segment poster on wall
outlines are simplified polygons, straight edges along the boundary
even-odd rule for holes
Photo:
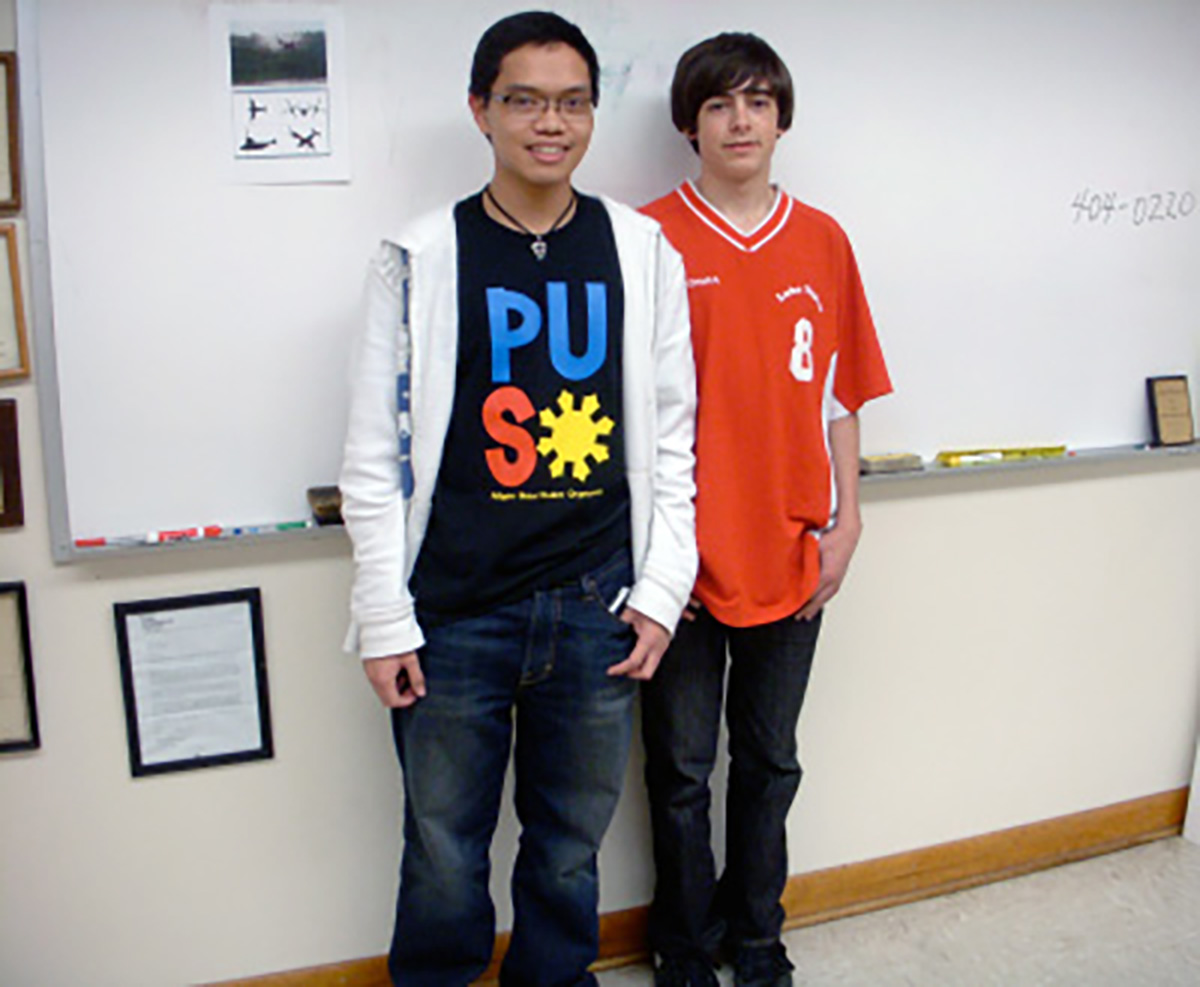
[[[273,756],[260,591],[256,587],[180,597],[116,603],[114,608],[131,768],[134,777],[269,758]]]
[[[350,168],[347,84],[343,54],[344,25],[340,7],[269,4],[239,5],[217,4],[210,8],[220,153],[232,182],[247,184],[294,184],[350,181]]]

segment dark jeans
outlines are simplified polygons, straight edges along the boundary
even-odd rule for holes
[[[393,730],[404,777],[404,850],[389,971],[397,987],[461,987],[484,971],[494,951],[495,915],[489,892],[490,850],[511,748],[514,757],[516,810],[522,829],[512,881],[514,924],[500,979],[503,985],[574,985],[595,983],[587,969],[598,951],[597,852],[616,806],[628,758],[635,687],[631,679],[607,677],[605,669],[630,654],[634,633],[609,612],[606,605],[633,579],[626,553],[570,586],[542,592],[479,617],[425,625],[427,643],[420,653],[428,694],[411,707],[393,713]]]
[[[778,941],[784,916],[780,900],[787,878],[786,818],[801,781],[796,732],[820,626],[820,615],[811,621],[783,620],[751,628],[730,628],[702,610],[694,622],[682,621],[658,672],[643,688],[643,730],[657,878],[649,931],[651,947],[661,955],[713,954],[720,944],[756,946]],[[711,844],[709,780],[716,757],[728,654],[728,687],[725,705],[730,757],[726,803],[726,864],[718,883]]]

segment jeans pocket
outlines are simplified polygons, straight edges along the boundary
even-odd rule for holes
[[[623,627],[629,626],[619,619],[633,584],[632,563],[627,550],[622,550],[591,572],[584,575],[580,579],[583,599],[602,611],[609,619]]]

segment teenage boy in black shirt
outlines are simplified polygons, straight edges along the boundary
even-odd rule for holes
[[[504,18],[484,33],[475,53],[468,100],[477,125],[493,147],[494,174],[482,192],[420,221],[384,245],[369,286],[367,329],[359,349],[341,485],[356,565],[350,638],[382,703],[390,708],[405,790],[405,843],[389,970],[396,985],[466,985],[487,967],[494,944],[494,910],[488,893],[489,851],[511,747],[522,840],[512,880],[514,923],[502,984],[589,984],[598,938],[596,853],[616,805],[628,755],[635,681],[651,678],[685,604],[695,576],[692,463],[694,380],[682,263],[654,222],[608,200],[578,194],[569,182],[589,143],[599,91],[596,54],[578,28],[552,13],[528,12]]]

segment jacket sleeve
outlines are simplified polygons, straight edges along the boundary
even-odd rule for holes
[[[673,631],[693,589],[698,566],[694,504],[694,428],[696,405],[696,384],[683,260],[660,232],[655,235],[656,251],[655,317],[653,354],[656,419],[652,515],[645,562],[628,604]]]
[[[351,601],[351,623],[344,647],[366,659],[415,651],[424,643],[407,585],[405,488],[408,469],[408,333],[406,301],[409,273],[405,255],[400,247],[386,242],[370,268],[367,285],[365,326],[352,361],[349,418],[339,483],[344,521],[353,544],[354,574]]]

